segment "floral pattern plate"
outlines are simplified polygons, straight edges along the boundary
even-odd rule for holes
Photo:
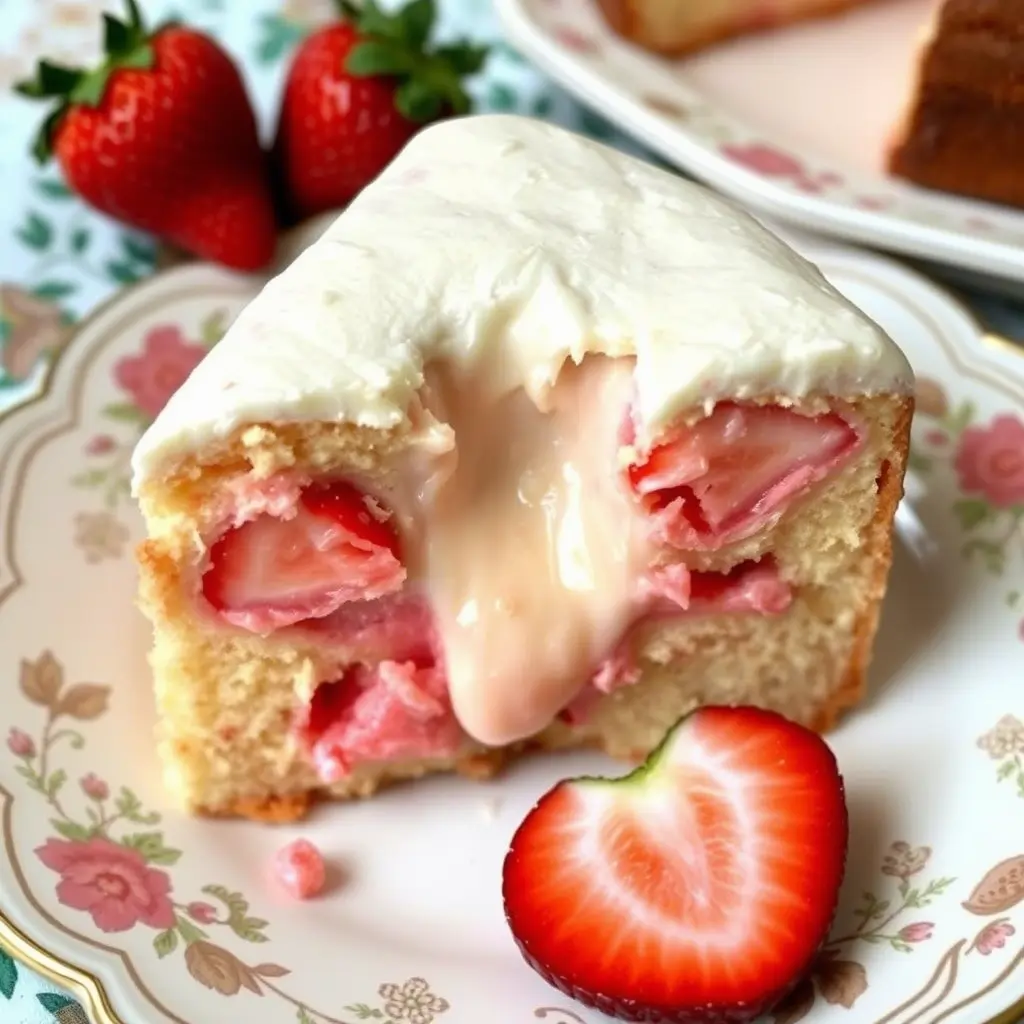
[[[888,177],[881,168],[886,142],[906,103],[919,33],[934,5],[933,0],[888,0],[844,15],[739,40],[684,61],[664,60],[623,41],[609,29],[593,0],[493,0],[511,42],[562,86],[667,160],[762,213],[810,230],[1016,282],[1024,282],[1024,213],[910,186]],[[870,74],[865,74],[865,54],[870,54]]]
[[[131,548],[141,524],[129,496],[128,459],[140,431],[260,284],[206,266],[172,268],[121,295],[86,321],[59,358],[39,399],[0,418],[0,907],[0,936],[30,962],[75,987],[98,1022],[202,1024],[229,1019],[258,1024],[477,1024],[481,1021],[598,1024],[601,1015],[572,1005],[547,987],[521,961],[503,923],[499,890],[500,862],[514,827],[539,794],[564,773],[618,769],[594,755],[529,760],[493,784],[439,779],[387,793],[364,805],[325,807],[301,826],[284,828],[188,819],[166,800],[154,754],[145,624],[134,607]],[[994,1018],[1024,998],[1024,887],[1024,637],[1024,358],[985,340],[967,314],[925,280],[876,257],[797,239],[835,283],[901,340],[921,375],[912,472],[900,519],[898,555],[878,648],[873,695],[832,737],[848,784],[853,840],[848,876],[835,930],[809,978],[775,1014],[775,1023],[974,1024]],[[313,837],[332,862],[329,892],[316,902],[293,904],[274,888],[266,870],[273,851],[297,834]],[[0,996],[12,968],[0,957]]]

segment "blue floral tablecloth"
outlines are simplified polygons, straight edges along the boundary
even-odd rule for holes
[[[30,138],[40,118],[39,108],[11,94],[10,85],[29,72],[40,54],[70,63],[89,61],[98,51],[101,10],[119,10],[119,0],[0,0],[0,177],[4,192],[0,210],[0,412],[32,396],[46,373],[49,358],[70,339],[76,320],[119,288],[151,274],[160,265],[161,253],[152,240],[90,212],[67,191],[56,168],[39,169],[28,157]],[[287,58],[307,29],[330,12],[330,0],[142,0],[141,5],[151,21],[173,14],[218,36],[244,67],[252,95],[268,133]],[[439,0],[444,35],[468,34],[496,45],[488,66],[473,90],[481,109],[512,111],[548,118],[625,148],[640,151],[598,116],[582,108],[552,86],[502,42],[488,0]],[[0,1024],[89,1024],[83,1010],[71,995],[58,989],[0,948]],[[1024,306],[971,294],[968,300],[993,329],[1024,339]]]

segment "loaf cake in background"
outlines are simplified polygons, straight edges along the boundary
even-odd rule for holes
[[[596,0],[610,25],[624,37],[646,48],[671,56],[680,56],[694,52],[714,43],[751,32],[773,29],[809,18],[831,14],[878,0],[773,0],[769,4],[763,0]]]
[[[818,271],[745,214],[700,187],[550,125],[514,116],[480,116],[449,121],[424,131],[334,225],[251,302],[146,433],[134,454],[134,484],[149,534],[139,549],[141,607],[152,623],[160,750],[169,787],[191,811],[277,820],[300,816],[315,797],[367,797],[384,784],[437,771],[485,776],[525,749],[595,747],[621,758],[643,757],[679,717],[700,703],[756,703],[823,730],[861,698],[890,561],[893,516],[901,494],[912,408],[912,371],[892,341],[828,285]]]
[[[904,113],[892,132],[892,142],[882,158],[889,173],[929,188],[1015,206],[1024,206],[1024,173],[1021,169],[1022,125],[1024,121],[1024,4],[1018,0],[935,0],[933,14],[923,27],[919,51],[907,55],[914,63],[913,89],[903,101]],[[722,41],[751,32],[778,28],[804,19],[886,0],[781,0],[769,4],[755,0],[595,0],[612,28],[631,42],[667,56],[685,56]],[[901,97],[893,96],[894,121]]]
[[[927,187],[1017,206],[1024,206],[1024,5],[1019,0],[946,0],[936,10],[935,17],[922,42],[914,91],[889,153],[890,172]]]

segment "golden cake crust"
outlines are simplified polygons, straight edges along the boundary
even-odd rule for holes
[[[887,158],[891,173],[926,187],[1024,207],[1024,170],[1021,163],[1022,122],[1024,118],[1024,7],[1015,0],[946,0],[920,53],[916,84],[905,114],[894,134]]]

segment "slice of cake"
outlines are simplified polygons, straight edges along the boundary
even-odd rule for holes
[[[889,154],[889,169],[896,175],[931,188],[1024,207],[1024,4],[1019,0],[945,0],[925,36],[920,53],[916,87]]]
[[[142,607],[154,625],[153,669],[160,716],[160,748],[170,788],[194,811],[274,819],[299,815],[313,796],[362,797],[391,781],[445,770],[483,776],[525,748],[599,747],[619,758],[643,757],[681,715],[701,703],[756,703],[823,730],[861,696],[890,560],[892,518],[901,493],[912,406],[911,369],[892,341],[832,289],[814,268],[747,216],[700,187],[547,124],[513,117],[483,116],[447,122],[423,132],[319,240],[261,292],[172,400],[137,447],[134,484],[149,532],[139,551]]]
[[[678,56],[693,52],[720,41],[751,32],[776,28],[805,19],[830,14],[865,3],[871,0],[598,0],[599,7],[614,30],[639,45],[665,54]]]

